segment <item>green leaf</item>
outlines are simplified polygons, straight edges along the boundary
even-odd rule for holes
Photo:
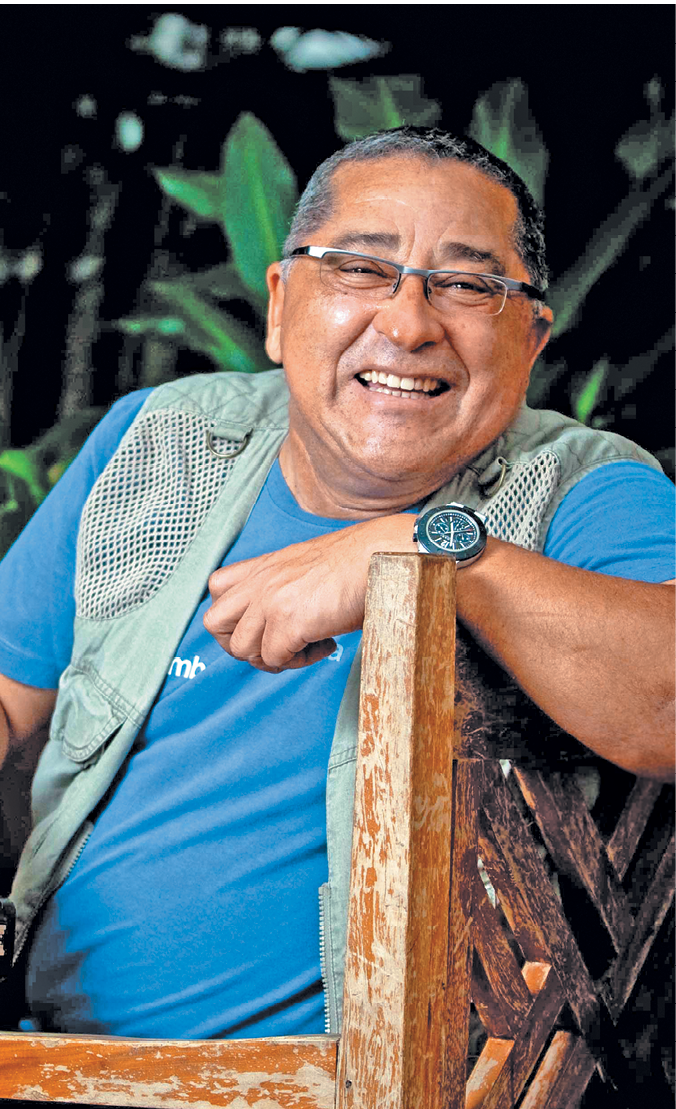
[[[35,510],[38,502],[34,498],[26,481],[19,476],[13,474],[9,469],[0,468],[0,557],[2,557],[19,535]]]
[[[587,424],[598,402],[601,391],[605,383],[610,366],[607,359],[603,358],[596,363],[574,401],[574,416],[580,423]]]
[[[40,504],[46,495],[47,490],[44,486],[41,470],[33,455],[31,448],[24,449],[12,449],[6,450],[0,454],[0,468],[25,483],[36,506]]]
[[[149,286],[153,293],[165,301],[175,310],[179,310],[185,325],[183,340],[190,347],[213,358],[221,369],[252,373],[271,367],[262,348],[251,331],[222,309],[217,308],[183,282],[151,282]]]
[[[636,189],[626,196],[611,215],[598,227],[585,247],[584,253],[555,283],[548,292],[547,299],[554,313],[553,337],[559,336],[573,325],[585,299],[593,285],[605,273],[621,254],[634,231],[645,222],[653,205],[668,188],[672,179],[672,168],[670,167],[646,189]]]
[[[114,326],[127,334],[144,336],[155,335],[169,337],[181,335],[185,332],[185,321],[179,317],[156,315],[145,315],[147,316],[131,317],[114,321]]]
[[[205,221],[218,221],[222,223],[225,204],[223,181],[219,175],[209,173],[188,171],[174,168],[166,169],[154,168],[153,173],[164,193],[194,215]]]
[[[244,283],[235,265],[230,261],[193,274],[183,276],[180,280],[198,292],[203,292],[220,300],[240,299],[252,303],[254,307],[260,310],[265,306],[260,297],[252,292]]]
[[[392,129],[403,125],[420,126],[431,126],[438,122],[441,115],[441,109],[438,103],[424,96],[421,75],[373,76],[360,81],[330,77],[329,85],[335,108],[334,123],[337,134],[346,141],[363,137],[375,131]]]
[[[537,202],[542,204],[549,156],[537,123],[529,108],[527,87],[519,79],[506,82],[496,83],[476,101],[468,133],[492,153],[507,163],[524,181]]]
[[[649,121],[645,120],[639,121],[630,128],[619,141],[615,149],[615,155],[633,180],[640,182],[654,174],[665,160],[674,154],[673,122],[660,115]]]
[[[225,190],[228,200],[222,215],[236,267],[246,286],[263,301],[267,295],[265,273],[268,265],[279,259],[297,198],[296,180],[289,164],[264,125],[250,113],[243,113],[238,119],[227,137],[223,152]]]

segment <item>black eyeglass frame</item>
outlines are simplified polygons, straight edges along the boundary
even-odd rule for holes
[[[308,256],[321,260],[326,254],[333,253],[362,258],[387,265],[398,271],[399,277],[390,294],[394,297],[399,287],[403,276],[411,274],[418,275],[424,278],[425,299],[430,300],[429,291],[429,278],[436,274],[471,274],[476,277],[487,278],[502,283],[506,288],[508,292],[520,292],[531,298],[544,302],[545,298],[545,293],[530,284],[512,279],[503,276],[456,269],[424,269],[407,266],[390,260],[356,251],[352,251],[330,247],[319,247],[310,245],[297,248],[291,252],[287,259],[302,256]]]

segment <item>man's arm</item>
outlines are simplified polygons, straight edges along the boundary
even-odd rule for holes
[[[671,587],[621,579],[574,568],[492,538],[482,558],[458,572],[457,615],[545,712],[593,751],[635,774],[667,779],[674,770],[674,591]],[[226,650],[262,669],[281,669],[307,665],[333,650],[332,637],[362,626],[369,557],[376,551],[413,551],[411,515],[398,515],[371,520],[258,559],[220,569],[209,579],[213,602],[204,624]]]
[[[9,752],[25,744],[47,724],[51,716],[58,691],[28,686],[0,674],[0,766],[4,762]]]
[[[633,581],[578,569],[490,538],[484,557],[458,575],[457,605],[458,617],[515,678],[530,697],[563,728],[600,755],[636,774],[669,779],[674,767],[674,591],[671,585]]]

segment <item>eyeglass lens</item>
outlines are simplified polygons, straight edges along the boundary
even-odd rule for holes
[[[338,253],[326,253],[320,261],[320,277],[323,284],[337,291],[375,300],[389,297],[399,281],[399,273],[393,266],[381,261],[361,256]],[[498,280],[485,278],[471,273],[454,272],[436,272],[427,280],[427,295],[434,306],[443,311],[456,308],[479,309],[488,314],[498,314],[503,308],[507,292],[506,286]]]

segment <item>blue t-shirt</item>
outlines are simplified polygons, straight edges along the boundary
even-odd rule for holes
[[[360,633],[340,637],[335,655],[307,669],[267,675],[229,657],[205,631],[201,620],[210,602],[207,592],[180,644],[153,709],[73,871],[48,904],[31,949],[27,990],[34,1011],[44,1029],[183,1038],[301,1034],[323,1031],[316,888],[326,879],[325,804],[326,767],[335,718]],[[53,689],[69,659],[72,643],[75,536],[84,499],[148,394],[145,390],[116,403],[0,566],[0,672],[29,684]],[[673,578],[673,485],[662,475],[636,462],[605,465],[583,479],[562,503],[550,528],[545,553],[569,564],[637,579],[657,581]],[[223,562],[239,561],[346,526],[349,522],[318,518],[300,510],[276,463],[243,531]],[[637,533],[635,508],[656,524],[650,538]]]

